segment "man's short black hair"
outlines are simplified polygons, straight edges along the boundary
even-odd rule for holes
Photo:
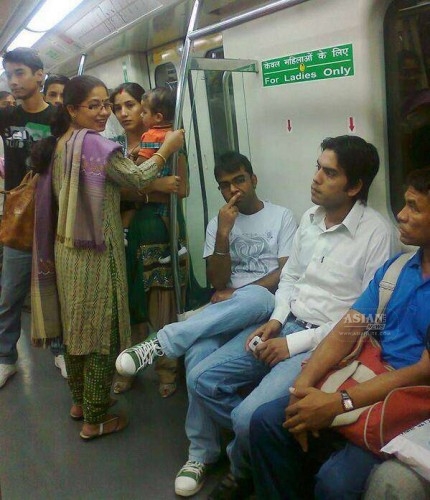
[[[43,63],[36,50],[30,48],[20,47],[7,52],[3,55],[3,66],[5,69],[6,63],[18,63],[23,64],[31,68],[33,73],[44,68]]]
[[[239,171],[242,166],[251,177],[253,174],[253,169],[249,159],[245,156],[237,152],[233,151],[229,151],[221,155],[215,165],[214,171],[214,175],[217,181],[222,172],[227,173],[233,173]]]
[[[0,91],[0,100],[6,99],[8,96],[12,95],[11,92],[5,91]]]
[[[425,167],[427,168],[418,169],[411,171],[408,175],[406,181],[406,186],[409,186],[413,188],[417,191],[421,193],[426,195],[430,195],[430,167]]]
[[[335,152],[339,166],[344,170],[348,181],[347,189],[354,188],[361,180],[362,186],[360,192],[356,195],[356,199],[366,203],[370,187],[379,169],[379,156],[377,150],[374,145],[357,136],[343,135],[343,136],[325,138],[321,144],[321,150],[323,151],[327,149]]]
[[[52,74],[54,75],[49,75],[46,79],[44,83],[43,90],[43,94],[46,96],[49,86],[55,84],[57,84],[64,85],[64,87],[69,80],[70,79],[66,76],[62,75],[58,75]]]

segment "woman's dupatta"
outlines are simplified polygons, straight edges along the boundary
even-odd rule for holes
[[[47,346],[55,339],[62,336],[61,314],[57,286],[54,249],[56,239],[71,248],[105,251],[106,247],[103,237],[103,205],[105,193],[106,166],[110,156],[115,150],[120,150],[120,146],[104,138],[94,131],[82,129],[74,132],[65,147],[64,162],[64,177],[59,196],[58,213],[54,198],[52,187],[52,175],[53,161],[46,171],[40,174],[36,190],[34,235],[32,265],[31,301],[32,313],[32,344],[38,346]]]

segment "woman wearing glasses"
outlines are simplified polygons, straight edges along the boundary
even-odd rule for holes
[[[111,109],[107,88],[99,79],[89,76],[79,76],[72,79],[64,88],[64,105],[52,130],[55,136],[36,144],[32,153],[33,164],[41,174],[37,188],[32,281],[32,327],[34,344],[46,344],[62,330],[66,350],[65,357],[73,403],[70,412],[71,419],[84,420],[80,434],[81,438],[86,440],[121,430],[127,425],[127,417],[108,413],[112,402],[109,395],[114,372],[114,363],[118,351],[130,344],[130,332],[123,238],[119,208],[121,187],[143,189],[164,165],[164,160],[181,147],[183,140],[183,131],[176,131],[168,136],[159,155],[139,166],[123,156],[120,146],[100,136],[106,125]]]

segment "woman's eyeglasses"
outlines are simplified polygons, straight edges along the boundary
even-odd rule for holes
[[[78,106],[81,107],[91,110],[89,111],[95,111],[100,112],[103,108],[107,111],[113,110],[112,109],[112,103],[108,101],[101,103],[94,103],[87,105],[89,106],[83,105]]]

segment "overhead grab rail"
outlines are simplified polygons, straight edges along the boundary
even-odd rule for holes
[[[190,55],[192,42],[196,39],[228,29],[287,8],[295,6],[310,0],[279,0],[268,5],[251,10],[207,27],[199,29],[195,29],[197,18],[204,0],[195,0],[191,14],[180,65],[177,92],[174,123],[174,130],[180,128],[181,124],[181,120],[185,97],[185,88],[188,73],[191,67],[191,60]],[[179,262],[177,242],[178,242],[178,231],[176,222],[177,218],[177,193],[171,194],[170,213],[170,242],[171,260],[174,283],[175,299],[177,314],[179,315],[184,312],[179,275]],[[172,158],[172,175],[177,175],[178,152],[175,152]]]

